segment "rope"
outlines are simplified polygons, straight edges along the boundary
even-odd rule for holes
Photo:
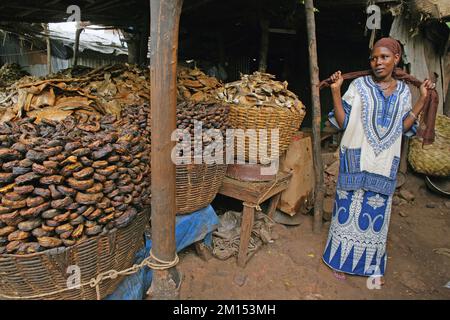
[[[100,288],[100,284],[105,280],[110,279],[115,279],[119,276],[124,275],[129,275],[137,273],[141,269],[146,266],[147,267],[154,270],[165,270],[173,267],[177,265],[179,261],[178,255],[176,253],[174,260],[170,261],[166,261],[155,257],[150,249],[149,257],[145,258],[141,263],[135,264],[129,268],[122,270],[123,271],[110,270],[100,273],[94,278],[89,281],[73,287],[70,287],[46,293],[36,295],[24,296],[11,296],[5,295],[0,293],[0,298],[11,299],[17,299],[24,300],[42,298],[61,293],[76,289],[80,289],[82,287],[89,286],[96,289],[96,294],[97,300],[101,300]]]
[[[258,211],[262,211],[261,206],[260,208],[259,204],[255,204],[246,202],[243,202],[243,206],[256,209]]]
[[[262,198],[263,200],[275,186],[278,182],[278,175],[276,175],[276,177],[274,181],[271,186],[267,189],[263,195],[259,197],[255,204],[246,202],[243,202],[243,206],[256,209],[256,210],[261,212],[262,210],[260,206]]]

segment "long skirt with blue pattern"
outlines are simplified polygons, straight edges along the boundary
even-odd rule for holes
[[[386,252],[386,243],[391,211],[392,196],[388,196],[369,191],[365,191],[361,189],[353,191],[345,191],[337,189],[336,194],[333,213],[327,242],[323,256],[323,260],[328,266],[337,271],[361,276],[384,275],[387,257]]]

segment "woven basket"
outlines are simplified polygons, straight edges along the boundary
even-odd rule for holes
[[[231,128],[244,130],[255,129],[257,138],[254,144],[249,137],[245,137],[245,159],[247,162],[252,154],[259,164],[261,161],[257,146],[261,143],[267,143],[267,157],[274,157],[281,156],[284,151],[286,151],[291,141],[293,134],[298,131],[305,115],[304,109],[302,104],[294,107],[288,108],[273,106],[252,106],[252,107],[233,104],[230,107],[229,120]],[[279,129],[279,145],[278,154],[271,154],[271,129]],[[235,133],[235,155],[239,154],[237,145],[243,137],[239,131]],[[259,129],[263,129],[267,130],[267,135],[263,135],[265,141],[260,141],[259,133]]]
[[[227,168],[227,164],[193,164],[189,165],[176,165],[176,196],[177,214],[184,214],[191,213],[207,206],[211,203],[217,194],[223,182]]]
[[[450,117],[438,114],[436,120],[435,130],[436,134],[435,141],[432,145],[422,147],[422,140],[416,137],[412,138],[410,142],[408,159],[410,164],[415,171],[421,173],[428,175],[441,177],[450,176]]]
[[[450,16],[450,4],[448,0],[414,0],[410,2],[411,9],[414,13],[418,13],[437,19],[443,19]]]
[[[58,293],[51,293],[59,290],[66,289],[69,275],[67,271],[69,266],[79,266],[81,274],[81,283],[85,283],[96,277],[100,273],[113,269],[119,271],[131,267],[133,264],[136,252],[142,247],[144,230],[149,218],[149,210],[143,210],[137,216],[127,228],[113,230],[107,234],[91,238],[67,248],[59,248],[28,255],[0,255],[0,299],[38,299],[63,300],[93,300],[97,299],[96,289],[87,285],[80,288]],[[112,293],[123,278],[119,278],[105,280],[99,284],[101,299]],[[42,295],[40,298],[32,296]]]

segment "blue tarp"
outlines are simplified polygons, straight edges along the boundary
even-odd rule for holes
[[[206,245],[212,246],[212,232],[219,226],[219,220],[213,208],[210,204],[208,207],[187,215],[176,216],[175,238],[176,236],[176,251],[178,252],[192,244],[203,239]],[[119,285],[113,293],[105,298],[105,300],[140,300],[144,298],[152,280],[152,270],[148,268],[143,268],[137,273],[126,277]],[[151,247],[151,239],[146,237],[145,242],[145,246],[137,252],[134,263],[140,263],[144,258],[148,257]]]

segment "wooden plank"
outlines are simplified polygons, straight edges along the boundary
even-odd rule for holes
[[[260,203],[261,203],[269,199],[275,195],[282,192],[282,191],[286,190],[289,184],[289,180],[285,180],[280,182],[269,191],[264,197],[260,198]]]
[[[241,225],[240,242],[238,257],[238,266],[243,267],[245,266],[248,258],[247,256],[248,252],[248,247],[250,239],[254,221],[254,209],[249,207],[244,206],[242,221]]]
[[[234,198],[240,200],[250,202],[255,202],[270,188],[274,181],[264,182],[247,182],[225,177],[224,181],[219,192],[220,194]],[[277,185],[266,195],[262,201],[264,201],[274,194],[282,191],[287,188],[291,177],[291,173],[281,173],[279,175]]]

